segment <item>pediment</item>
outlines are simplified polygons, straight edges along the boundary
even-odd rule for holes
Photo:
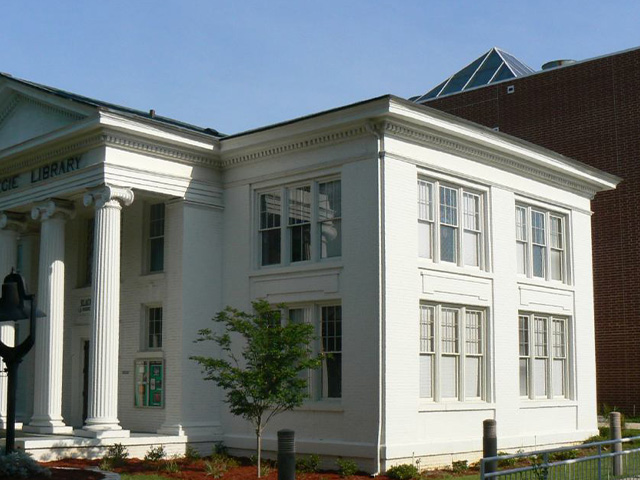
[[[41,98],[34,96],[30,96],[14,91],[9,93],[5,92],[0,98],[0,151],[42,136],[69,126],[74,123],[86,117],[87,115],[71,108],[66,108],[57,102],[47,102],[45,98]]]

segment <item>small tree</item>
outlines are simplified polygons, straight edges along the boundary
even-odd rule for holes
[[[321,356],[313,355],[312,346],[314,335],[314,325],[304,323],[282,322],[280,308],[272,308],[266,300],[253,301],[254,314],[249,314],[229,307],[218,313],[213,320],[223,325],[224,333],[216,333],[210,329],[199,330],[196,342],[212,341],[219,346],[222,354],[220,358],[201,356],[189,357],[203,367],[204,380],[211,380],[226,391],[226,400],[232,413],[242,417],[251,422],[255,428],[258,464],[258,477],[261,477],[261,440],[264,429],[273,416],[303,404],[307,382],[299,373],[321,366]],[[232,334],[238,334],[245,340],[241,348],[232,348]]]

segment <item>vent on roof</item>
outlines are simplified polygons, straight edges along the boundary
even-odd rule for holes
[[[542,65],[541,69],[543,70],[547,70],[563,66],[570,65],[576,63],[576,60],[570,59],[560,59],[556,60],[550,61]]]

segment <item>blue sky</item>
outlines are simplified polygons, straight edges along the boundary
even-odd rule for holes
[[[495,45],[505,49],[536,70],[546,61],[561,58],[584,59],[640,46],[640,2],[636,0],[583,1],[385,0],[264,1],[168,0],[77,0],[5,0],[0,11],[0,72],[141,110],[154,109],[159,114],[231,134],[389,93],[404,97],[423,93]]]

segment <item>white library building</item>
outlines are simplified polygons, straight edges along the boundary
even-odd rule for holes
[[[613,189],[620,179],[534,145],[394,96],[384,96],[244,133],[229,135],[0,74],[0,276],[16,268],[25,278],[46,317],[39,320],[35,346],[20,367],[17,417],[31,437],[18,435],[17,445],[40,458],[98,454],[104,446],[120,442],[142,456],[151,444],[163,444],[171,454],[190,444],[208,453],[213,442],[222,441],[232,452],[249,453],[256,439],[249,423],[232,415],[215,383],[205,381],[191,355],[215,355],[212,344],[194,343],[199,329],[212,327],[211,317],[228,305],[247,311],[256,298],[287,305],[287,318],[315,325],[317,352],[329,353],[321,369],[309,373],[308,400],[300,407],[276,417],[265,433],[265,449],[275,451],[277,429],[294,429],[297,453],[352,458],[370,473],[420,458],[423,466],[481,457],[483,419],[497,420],[499,450],[577,442],[597,433],[590,201],[597,192]],[[0,335],[6,345],[28,335],[28,324],[2,324]],[[0,378],[0,414],[6,423],[6,378]]]

